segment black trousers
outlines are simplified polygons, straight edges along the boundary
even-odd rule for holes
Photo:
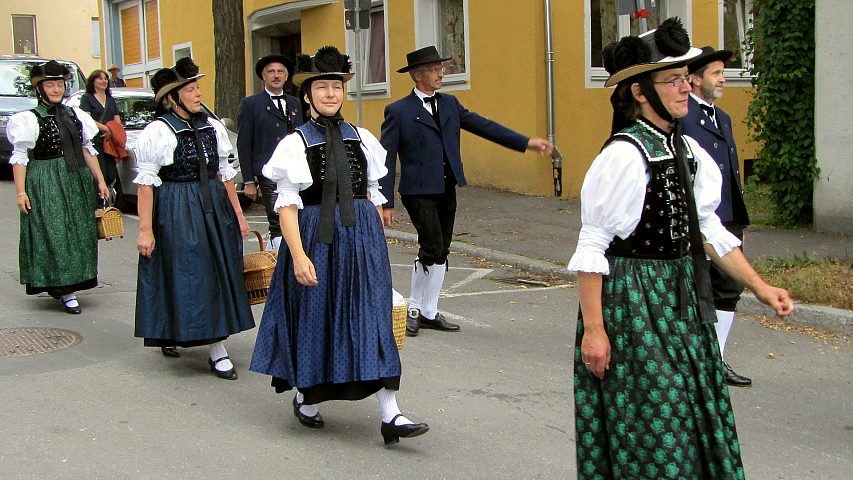
[[[256,178],[256,183],[262,197],[262,201],[268,218],[270,238],[281,237],[282,235],[278,214],[273,210],[277,199],[276,187],[277,188],[276,182],[263,176],[258,175]]]
[[[445,264],[450,251],[457,207],[456,190],[455,185],[448,185],[444,194],[418,195],[401,195],[401,199],[418,234],[419,251],[417,256],[421,264],[427,267],[436,264]]]
[[[737,304],[745,287],[732,277],[711,263],[710,273],[715,305],[716,310],[732,312],[736,310]],[[724,222],[723,224],[727,230],[738,238],[743,242],[743,227],[732,223]]]

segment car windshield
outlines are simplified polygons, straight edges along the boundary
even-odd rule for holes
[[[30,70],[39,62],[4,61],[0,63],[0,95],[4,96],[25,97],[35,98],[35,91],[29,82]],[[72,71],[71,80],[66,82],[66,97],[84,86],[78,84],[78,76],[77,69],[73,65],[65,64]]]
[[[126,129],[142,129],[153,119],[156,105],[153,96],[115,96],[121,122]]]

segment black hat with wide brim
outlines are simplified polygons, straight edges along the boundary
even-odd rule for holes
[[[199,69],[189,57],[178,59],[174,67],[161,69],[156,72],[152,78],[151,82],[152,88],[155,94],[155,101],[159,102],[172,90],[179,89],[185,85],[204,76],[204,74],[199,74]]]
[[[732,57],[733,52],[729,50],[716,50],[712,47],[706,46],[701,48],[702,53],[690,61],[687,66],[690,74],[712,62],[717,61],[727,62]]]
[[[285,66],[289,76],[292,76],[294,71],[294,62],[287,56],[279,54],[272,54],[263,57],[258,60],[255,65],[255,72],[258,78],[263,79],[262,74],[265,67],[271,63],[280,63]]]
[[[296,72],[293,76],[293,82],[298,88],[305,83],[320,78],[327,78],[340,79],[345,83],[351,79],[355,74],[351,72],[352,66],[348,55],[341,54],[337,48],[332,46],[324,46],[318,50],[312,58],[303,54],[297,55],[296,68]]]
[[[41,82],[47,80],[58,80],[60,79],[66,81],[70,79],[71,73],[68,67],[54,60],[51,60],[45,63],[33,66],[30,72],[30,84],[35,87]]]
[[[397,70],[398,73],[405,73],[418,66],[432,63],[448,61],[452,57],[441,57],[435,46],[427,46],[409,53],[406,55],[407,59],[407,65],[404,67]]]

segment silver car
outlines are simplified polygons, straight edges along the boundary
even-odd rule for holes
[[[114,186],[116,194],[115,199],[115,206],[123,211],[128,211],[132,205],[136,203],[137,187],[133,182],[138,173],[136,143],[139,135],[143,128],[154,119],[155,104],[153,91],[149,89],[135,88],[111,88],[111,93],[116,102],[121,121],[127,133],[127,140],[126,149],[129,156],[121,161],[118,165],[118,180]],[[252,202],[242,194],[243,188],[242,178],[239,174],[239,164],[237,160],[236,139],[237,135],[228,127],[231,122],[224,118],[230,141],[233,147],[229,155],[229,160],[234,168],[238,170],[238,176],[234,178],[241,204],[246,207]],[[66,101],[66,105],[79,107],[82,95],[86,92],[81,91],[73,94]],[[205,112],[214,118],[218,118],[207,106],[203,105]]]

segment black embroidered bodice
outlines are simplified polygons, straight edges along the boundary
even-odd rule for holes
[[[161,167],[158,176],[164,181],[175,182],[192,182],[200,180],[198,149],[196,145],[196,137],[188,121],[181,118],[170,112],[157,119],[166,123],[176,136],[177,142],[173,157],[173,164]],[[215,178],[218,173],[219,161],[215,128],[207,122],[197,119],[193,119],[203,146],[202,155],[205,159],[209,179]]]
[[[306,155],[313,182],[311,186],[299,193],[304,205],[321,204],[326,167],[326,148],[324,127],[318,125],[312,120],[297,128],[296,131],[301,135],[306,146]],[[344,122],[341,126],[341,131],[345,146],[351,179],[353,198],[360,199],[367,199],[367,160],[361,147],[361,141],[354,127]]]
[[[34,146],[31,150],[30,154],[32,159],[43,160],[56,158],[64,156],[59,128],[55,118],[52,114],[49,114],[45,106],[39,104],[37,107],[31,110],[35,115],[37,119],[39,127],[39,135]],[[77,127],[77,131],[72,133],[78,135],[82,145],[82,124],[73,109],[61,105],[56,108],[66,108]]]
[[[689,225],[686,194],[679,184],[672,133],[667,134],[641,119],[614,135],[608,142],[619,141],[628,141],[635,145],[643,156],[649,175],[649,182],[646,188],[643,210],[638,225],[628,239],[614,238],[607,251],[607,255],[637,258],[655,258],[666,259],[679,258],[689,253]],[[680,137],[691,171],[691,179],[695,175],[696,165],[692,152],[684,139]]]

